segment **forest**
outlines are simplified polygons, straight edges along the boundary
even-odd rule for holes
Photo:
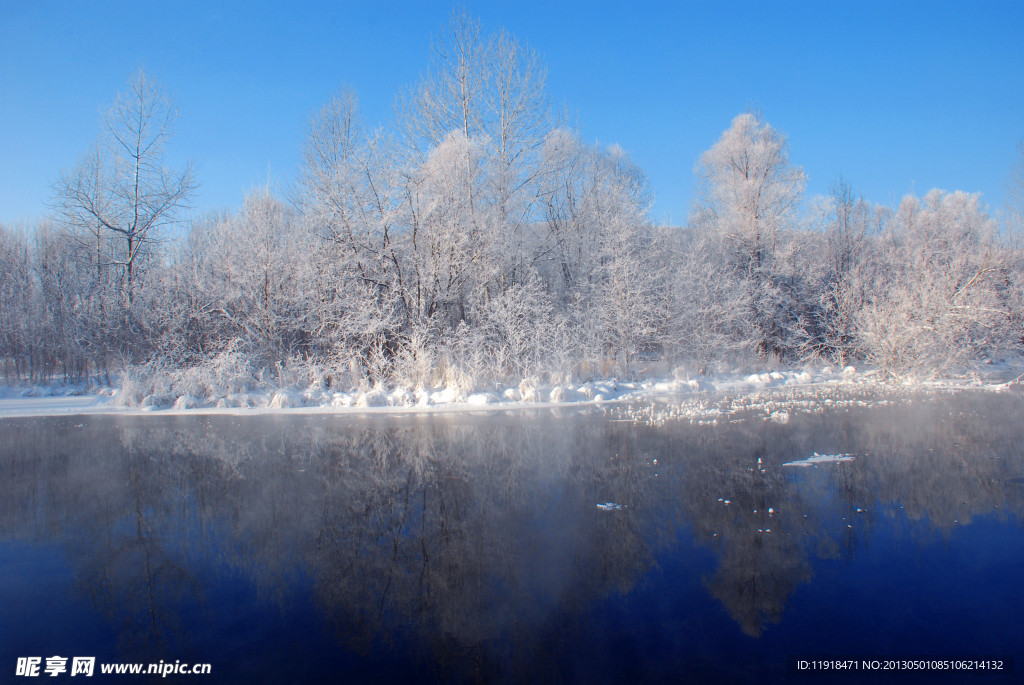
[[[339,91],[308,117],[294,183],[285,189],[255,188],[236,211],[197,214],[191,206],[199,185],[193,164],[175,167],[166,162],[178,115],[171,94],[144,70],[134,74],[105,117],[97,142],[54,178],[49,217],[32,225],[0,225],[0,350],[6,382],[137,383],[125,402],[136,402],[158,385],[205,398],[213,386],[310,386],[329,388],[451,388],[458,395],[533,378],[551,384],[685,370],[697,377],[728,365],[870,364],[891,378],[965,374],[1020,353],[1024,340],[1024,143],[1008,178],[1008,207],[992,212],[978,193],[938,190],[906,196],[894,207],[872,205],[859,196],[852,181],[837,176],[827,196],[805,198],[806,174],[790,160],[787,138],[757,110],[739,114],[694,165],[694,204],[684,227],[659,225],[649,217],[654,195],[642,169],[621,148],[587,144],[570,114],[547,95],[543,62],[533,50],[504,31],[487,36],[474,19],[459,13],[436,42],[423,80],[397,96],[393,122],[375,130],[362,125],[356,94]]]

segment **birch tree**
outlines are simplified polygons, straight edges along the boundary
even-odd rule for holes
[[[141,70],[129,79],[127,91],[119,94],[113,106],[103,118],[103,139],[71,169],[62,172],[54,187],[54,206],[63,222],[75,230],[92,236],[100,247],[105,234],[113,247],[107,256],[97,258],[97,269],[102,270],[104,263],[117,269],[126,309],[131,309],[140,271],[159,232],[179,219],[196,187],[191,162],[178,170],[167,167],[164,148],[174,133],[178,114],[169,95],[161,84]]]

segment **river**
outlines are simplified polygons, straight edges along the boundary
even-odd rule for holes
[[[86,416],[0,420],[0,665],[12,672],[18,658],[95,656],[96,674],[107,663],[210,663],[209,683],[364,682],[813,682],[787,671],[787,657],[802,655],[1014,655],[1024,646],[1024,527],[1024,397],[1008,393],[964,392],[957,395],[795,414],[785,423],[737,413],[713,426],[687,420],[643,422],[597,407],[410,416]],[[1013,682],[1005,671],[956,675],[954,682]],[[904,674],[875,674],[841,682],[906,682]],[[815,455],[840,455],[846,460],[787,466]],[[931,673],[923,683],[953,676]]]

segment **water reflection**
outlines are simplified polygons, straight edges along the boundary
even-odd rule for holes
[[[75,571],[75,590],[103,614],[118,636],[121,659],[195,654],[207,593],[227,576],[245,578],[265,601],[288,607],[308,580],[319,615],[346,648],[364,654],[396,649],[446,678],[548,680],[564,647],[586,634],[589,611],[603,597],[630,593],[685,530],[717,556],[717,568],[704,576],[705,591],[718,600],[744,633],[755,637],[782,620],[794,589],[813,580],[814,558],[853,558],[875,526],[893,526],[912,543],[925,544],[980,515],[1018,516],[1024,505],[1024,458],[1012,445],[1021,438],[1020,397],[971,394],[892,408],[796,416],[787,426],[748,418],[713,427],[671,423],[655,428],[608,420],[598,412],[361,420],[227,417],[7,420],[0,452],[0,540],[62,543]],[[857,454],[855,461],[804,470],[781,465],[816,452]],[[622,510],[601,511],[596,502],[625,504]]]

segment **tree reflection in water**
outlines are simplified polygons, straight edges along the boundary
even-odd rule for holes
[[[444,674],[489,680],[512,668],[517,679],[544,679],[565,645],[584,638],[594,604],[612,594],[628,595],[688,527],[695,541],[716,553],[719,567],[704,578],[706,589],[750,637],[782,619],[794,588],[813,579],[813,557],[852,559],[876,526],[894,526],[912,541],[928,542],[979,515],[1021,515],[1024,459],[1012,445],[1021,435],[1019,396],[968,395],[879,409],[796,416],[787,426],[740,417],[724,426],[667,425],[652,427],[610,421],[594,408],[554,417],[550,411],[468,416],[345,419],[317,417],[172,417],[6,420],[1,455],[0,533],[4,541],[63,542],[75,571],[77,587],[116,629],[124,657],[190,650],[189,624],[179,613],[185,603],[203,606],[205,585],[196,569],[213,564],[248,578],[266,600],[289,605],[299,578],[312,578],[317,609],[346,647],[361,653],[400,649]],[[802,470],[781,465],[816,452],[858,454],[853,462]],[[594,504],[611,500],[626,507],[602,512]]]

